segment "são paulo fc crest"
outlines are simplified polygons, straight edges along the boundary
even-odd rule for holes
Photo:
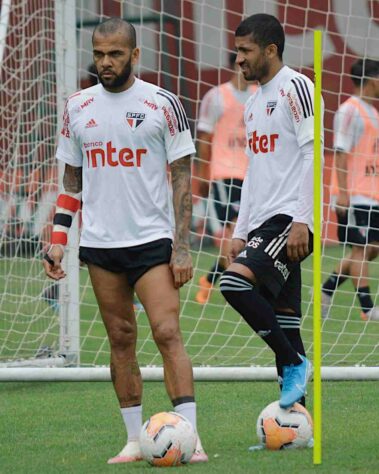
[[[134,131],[142,124],[145,119],[146,115],[145,113],[130,112],[126,112],[126,119],[127,123],[132,131]]]
[[[276,107],[277,103],[277,101],[268,101],[266,107],[266,111],[268,116],[271,116]]]

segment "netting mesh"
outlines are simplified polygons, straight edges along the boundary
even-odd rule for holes
[[[357,1],[263,1],[193,0],[173,2],[156,0],[116,1],[77,0],[76,4],[77,88],[89,87],[94,77],[91,73],[91,36],[93,27],[108,16],[121,16],[135,24],[142,53],[141,63],[136,72],[141,78],[158,84],[179,95],[184,104],[195,139],[200,100],[208,89],[229,79],[228,54],[234,47],[234,30],[243,17],[253,13],[264,12],[274,14],[283,22],[286,33],[285,63],[312,77],[313,47],[313,28],[324,29],[324,63],[323,92],[326,108],[325,124],[326,163],[324,183],[323,279],[349,249],[337,245],[335,215],[329,204],[330,176],[333,164],[332,141],[332,122],[335,111],[352,91],[349,76],[350,65],[359,56],[378,58],[379,44],[378,26],[379,12],[375,2]],[[0,166],[0,216],[1,228],[0,251],[0,360],[27,358],[59,352],[59,305],[63,303],[58,287],[45,279],[40,261],[42,250],[49,238],[58,182],[54,153],[58,127],[56,87],[56,50],[55,33],[55,2],[47,0],[10,1],[10,13],[0,41],[3,51],[1,59],[0,120],[1,161]],[[194,158],[194,212],[192,242],[195,277],[181,292],[181,323],[187,349],[195,365],[273,365],[272,354],[222,298],[216,285],[207,304],[199,305],[195,300],[199,277],[208,271],[219,254],[221,230],[215,218],[204,219],[206,209],[212,208],[212,202],[199,196],[200,179],[196,173],[199,158]],[[379,361],[379,323],[361,321],[359,305],[353,286],[349,280],[335,294],[330,316],[323,324],[323,365],[377,365]],[[83,365],[108,364],[109,348],[86,268],[80,267],[80,358]],[[303,265],[303,316],[302,332],[306,347],[312,357],[312,262],[309,258]],[[139,336],[138,352],[141,365],[161,365],[161,360],[151,336],[148,321],[143,309],[137,309]],[[378,291],[379,265],[374,260],[370,268],[370,284],[374,299]],[[7,2],[2,2],[2,15]]]

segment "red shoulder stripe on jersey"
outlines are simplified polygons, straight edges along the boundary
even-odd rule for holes
[[[52,234],[51,244],[57,244],[66,245],[67,243],[67,233],[63,232],[61,232],[53,231]]]
[[[68,99],[70,99],[77,96],[81,95],[81,91],[79,91],[69,96]]]
[[[60,194],[58,197],[57,202],[57,206],[64,209],[75,213],[76,212],[78,211],[80,207],[81,201],[71,196],[64,194]]]

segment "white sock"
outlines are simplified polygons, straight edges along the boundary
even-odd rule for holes
[[[196,432],[197,432],[196,411],[196,402],[187,402],[178,405],[174,407],[175,412],[176,412],[182,415],[188,419],[192,425],[195,431]]]
[[[142,425],[142,404],[137,406],[129,407],[125,408],[121,408],[121,412],[125,425],[127,432],[128,437],[128,441],[137,441],[139,438]]]

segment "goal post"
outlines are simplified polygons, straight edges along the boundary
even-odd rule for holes
[[[78,249],[79,239],[79,219],[77,214],[72,223],[69,234],[69,244],[66,249],[65,256],[62,264],[67,277],[59,281],[59,319],[60,323],[59,350],[61,357],[64,357],[67,365],[80,365],[80,304],[79,293],[80,289]],[[77,62],[76,17],[76,0],[55,0],[55,9],[56,81],[57,109],[58,122],[57,137],[60,132],[61,120],[63,116],[64,106],[68,96],[76,92],[77,88]],[[64,167],[63,162],[58,163],[58,181],[62,182]]]
[[[59,134],[65,100],[73,92],[90,84],[88,68],[92,61],[91,38],[93,27],[107,17],[116,16],[133,21],[141,51],[141,62],[135,73],[141,78],[168,89],[179,96],[185,107],[193,135],[196,140],[200,101],[211,87],[229,80],[231,73],[228,63],[229,52],[234,49],[234,30],[241,20],[252,13],[264,12],[278,16],[286,31],[285,63],[313,78],[313,29],[323,31],[323,96],[325,103],[324,219],[322,233],[321,277],[324,281],[348,248],[337,243],[335,212],[330,204],[331,172],[335,165],[332,144],[333,117],[338,107],[352,92],[349,74],[351,64],[359,57],[378,59],[379,44],[376,11],[364,0],[331,2],[327,11],[303,0],[294,3],[275,0],[233,2],[229,0],[160,2],[153,0],[136,1],[48,0],[1,0],[0,48],[2,52],[0,100],[0,229],[0,378],[11,380],[38,376],[54,379],[71,376],[75,379],[94,380],[108,371],[109,347],[86,267],[80,267],[78,259],[78,217],[71,229],[64,263],[68,276],[56,286],[45,277],[41,263],[43,251],[49,241],[54,207],[63,170],[55,159],[55,144]],[[200,277],[210,269],[219,255],[221,231],[214,210],[214,202],[199,195],[198,155],[193,162],[194,216],[191,235],[194,277],[181,291],[181,326],[186,347],[195,368],[195,377],[220,377],[210,373],[249,380],[275,376],[272,353],[222,297],[216,284],[206,305],[199,305],[195,299]],[[358,299],[351,282],[347,281],[335,292],[329,318],[321,321],[322,339],[322,378],[334,377],[375,378],[379,364],[379,322],[361,320]],[[153,339],[145,312],[137,304],[138,343],[137,350],[144,377],[160,377],[162,361]],[[312,360],[315,349],[313,342],[313,260],[309,258],[303,263],[303,309],[302,334],[307,352]],[[370,287],[373,298],[378,306],[379,262],[370,262]]]

